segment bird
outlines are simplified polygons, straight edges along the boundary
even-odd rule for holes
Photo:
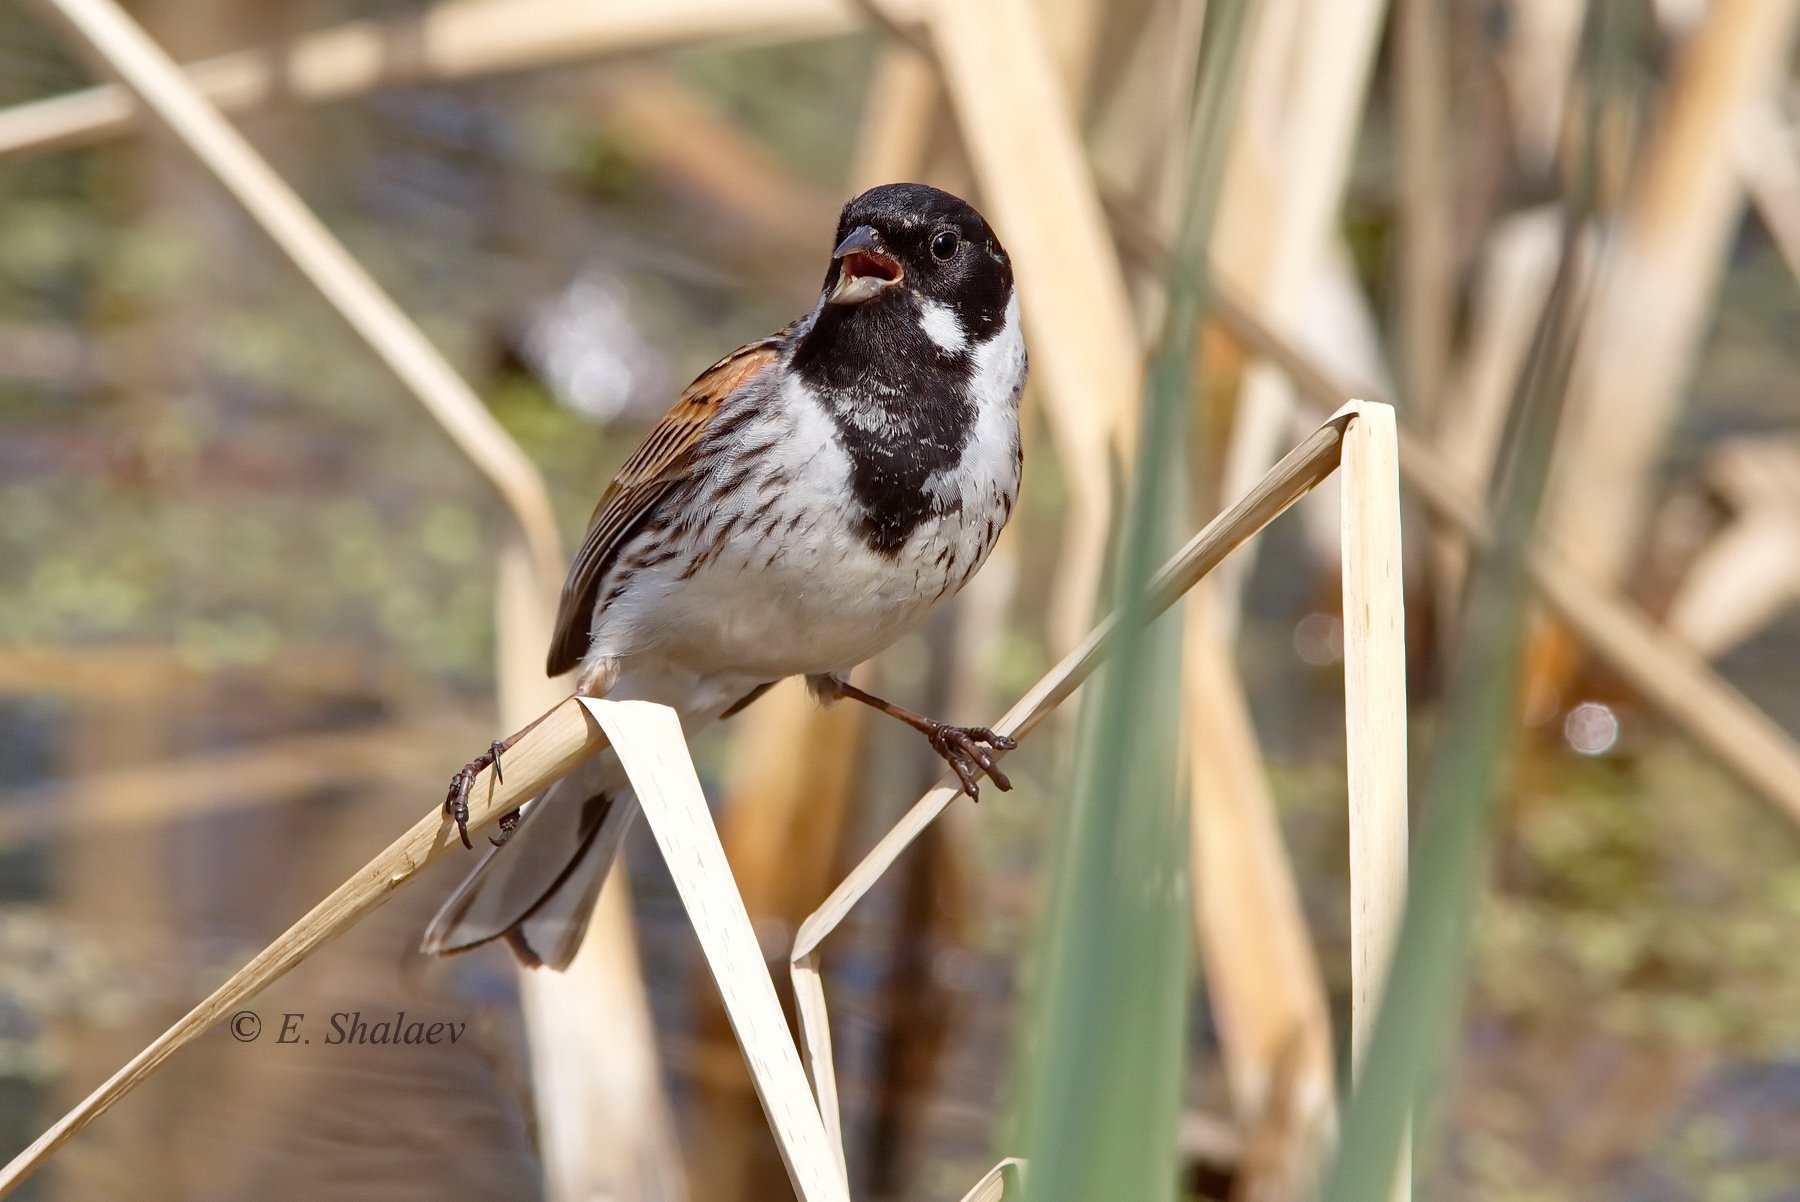
[[[1011,260],[987,221],[965,200],[927,185],[895,182],[862,192],[842,208],[822,289],[809,312],[783,329],[728,354],[698,375],[625,463],[603,494],[566,576],[546,667],[552,678],[574,670],[577,695],[653,701],[675,708],[686,732],[738,712],[779,681],[799,675],[822,702],[850,698],[921,730],[972,799],[983,774],[1003,791],[1011,784],[995,761],[1014,741],[985,727],[953,726],[905,709],[848,683],[848,671],[917,627],[979,570],[1014,509],[1023,465],[1019,412],[1028,363]],[[494,847],[440,909],[425,931],[423,951],[446,955],[501,939],[526,966],[564,969],[578,951],[591,911],[638,806],[617,757],[605,749],[501,821]],[[476,774],[501,758],[523,730],[477,756],[453,778],[444,808],[469,846],[467,796]]]

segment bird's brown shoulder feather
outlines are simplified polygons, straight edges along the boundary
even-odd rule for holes
[[[598,587],[626,541],[652,511],[658,501],[692,469],[695,446],[728,399],[778,361],[793,327],[739,348],[699,374],[619,470],[600,499],[564,584],[546,670],[554,677],[574,668],[588,652]]]

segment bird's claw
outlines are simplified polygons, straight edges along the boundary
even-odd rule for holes
[[[459,771],[452,779],[444,805],[444,811],[454,821],[464,848],[472,850],[473,846],[468,833],[469,810],[467,798],[477,770],[472,763]]]
[[[975,801],[979,801],[979,775],[984,772],[1001,791],[1008,791],[1011,787],[1010,779],[998,766],[993,751],[1009,751],[1017,747],[1016,741],[985,727],[960,727],[941,725],[929,732],[930,745],[944,759],[958,779],[962,791]]]
[[[468,796],[476,778],[482,770],[491,765],[497,782],[504,784],[500,761],[501,754],[507,747],[503,741],[495,740],[488,750],[468,763],[452,778],[444,806],[444,812],[455,822],[461,842],[466,849],[474,849],[468,830],[469,813]],[[502,841],[512,831],[504,817],[502,823]],[[517,816],[516,810],[510,816],[516,826]]]
[[[520,810],[514,809],[501,816],[498,823],[500,830],[498,837],[489,836],[489,842],[496,848],[503,846],[511,837],[520,822],[521,816]]]

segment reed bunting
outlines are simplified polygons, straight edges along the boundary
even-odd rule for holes
[[[919,184],[892,184],[867,191],[844,207],[821,294],[811,312],[775,335],[742,347],[700,374],[620,470],[601,499],[566,580],[547,667],[552,676],[578,668],[578,694],[656,701],[676,708],[687,730],[735,713],[781,678],[801,674],[822,701],[846,697],[875,707],[922,731],[973,798],[983,772],[1001,789],[1011,787],[993,757],[1013,743],[983,727],[950,727],[850,686],[844,673],[919,625],[934,605],[962,587],[982,564],[1015,505],[1022,463],[1018,408],[1027,368],[1010,260],[982,215],[953,195]],[[524,964],[562,969],[571,961],[636,805],[615,755],[603,751],[502,823],[503,838],[433,918],[424,950],[447,954],[503,937]],[[466,795],[475,774],[505,751],[504,740],[456,775],[446,806],[468,844]]]

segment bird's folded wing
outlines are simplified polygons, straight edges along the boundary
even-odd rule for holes
[[[587,652],[599,586],[624,543],[648,516],[659,499],[687,475],[693,464],[692,451],[725,402],[778,360],[788,335],[786,330],[735,350],[696,378],[621,468],[601,498],[563,586],[547,668],[552,677],[574,668]]]

